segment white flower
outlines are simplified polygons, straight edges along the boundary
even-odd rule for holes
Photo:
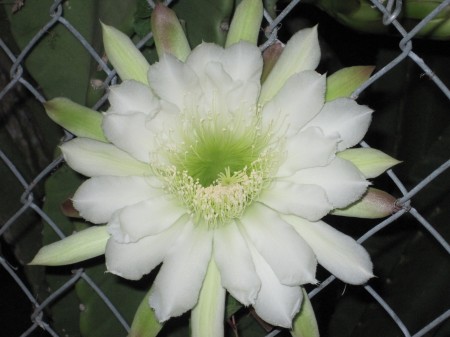
[[[336,157],[336,153],[356,144],[362,139],[369,125],[372,110],[344,97],[325,103],[326,77],[314,71],[321,57],[315,29],[306,29],[292,38],[274,69],[261,87],[260,80],[263,64],[260,50],[250,43],[238,42],[225,49],[214,44],[204,43],[195,48],[184,63],[168,53],[148,69],[148,85],[129,79],[110,89],[110,108],[104,114],[102,128],[110,144],[87,138],[77,138],[61,146],[69,166],[90,178],[80,186],[73,198],[74,204],[84,218],[96,224],[106,223],[109,234],[105,252],[107,271],[135,281],[162,263],[149,300],[160,322],[181,314],[195,306],[210,259],[214,259],[220,273],[222,285],[234,297],[245,305],[253,305],[258,315],[271,324],[288,327],[300,307],[302,296],[300,285],[317,282],[315,277],[317,261],[343,281],[352,284],[364,284],[372,275],[372,264],[366,251],[351,238],[319,220],[333,209],[345,207],[359,199],[369,185],[360,171],[349,161]],[[300,54],[292,56],[293,44],[305,46]]]

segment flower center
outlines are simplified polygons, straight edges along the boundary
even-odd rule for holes
[[[269,132],[261,133],[257,118],[249,120],[230,123],[219,122],[217,118],[203,119],[196,123],[187,123],[182,132],[182,142],[175,146],[170,148],[168,159],[170,164],[157,171],[165,182],[169,193],[176,195],[181,202],[188,208],[198,224],[205,224],[209,227],[225,224],[232,220],[240,217],[248,206],[261,192],[270,181],[273,170],[278,161],[277,156],[269,144],[271,137]]]

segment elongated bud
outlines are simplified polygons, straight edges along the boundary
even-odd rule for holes
[[[263,4],[261,0],[243,0],[237,7],[230,26],[225,46],[228,47],[231,45],[240,41],[247,41],[256,46],[257,42],[263,15]]]
[[[378,176],[387,170],[401,162],[379,150],[371,148],[351,148],[338,153],[337,152],[337,156],[341,158],[349,161],[353,163],[363,174],[367,178],[373,178]]]
[[[384,191],[373,188],[368,188],[368,190],[362,199],[343,209],[335,209],[330,214],[341,216],[375,219],[389,216],[397,211],[396,200],[393,196]]]
[[[122,81],[132,79],[148,85],[147,73],[149,68],[149,64],[143,55],[135,46],[131,39],[123,33],[115,28],[104,24],[102,24],[103,32],[103,39],[105,50],[109,60],[116,70]]]
[[[104,134],[101,126],[102,124],[103,116],[98,112],[78,104],[66,98],[55,98],[44,103],[44,107],[49,117],[55,122],[70,132],[79,137],[91,138],[92,139],[107,142],[107,140]]]
[[[70,264],[86,260],[104,254],[106,247],[106,243],[110,236],[105,226],[93,226],[67,237],[60,241],[55,242],[49,245],[42,247],[34,258],[29,264],[32,265],[38,265],[57,266]]]
[[[188,41],[181,25],[174,11],[160,3],[157,3],[152,13],[151,22],[151,26],[158,56],[161,58],[164,53],[170,53],[182,61],[186,60],[191,50]]]
[[[341,69],[333,74],[327,78],[327,82],[326,101],[330,101],[342,97],[348,97],[360,86],[369,79],[375,67],[373,66],[354,66]]]

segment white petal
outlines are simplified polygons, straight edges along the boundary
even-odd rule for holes
[[[130,154],[135,158],[143,162],[149,162],[151,152],[154,151],[155,145],[155,135],[146,126],[147,118],[144,113],[135,113],[127,115],[122,115],[110,113],[106,115],[103,120],[103,127],[106,137],[115,145],[119,148]]]
[[[326,135],[331,135],[337,132],[340,136],[342,140],[338,145],[338,150],[341,151],[358,143],[364,136],[370,124],[372,110],[366,106],[358,105],[354,100],[347,98],[339,98],[325,104],[323,108],[317,116],[306,125],[309,126],[316,126],[321,128]]]
[[[198,79],[193,70],[187,65],[178,60],[177,58],[170,54],[164,54],[164,55],[159,62],[151,66],[148,73],[149,83],[154,92],[161,98],[177,106],[179,111],[183,111],[185,106],[185,99],[195,99],[192,97],[192,92],[197,90],[198,84]]]
[[[221,279],[222,285],[233,297],[246,306],[250,305],[254,303],[261,285],[261,283],[255,269],[247,244],[235,223],[231,223],[215,230],[214,237],[214,258],[221,275]]]
[[[198,297],[211,255],[212,245],[212,231],[194,227],[192,223],[186,224],[182,234],[177,241],[172,246],[164,259],[163,264],[153,284],[153,290],[150,296],[150,306],[154,308],[158,320],[162,322],[167,320],[171,317],[178,316],[191,309],[197,303]]]
[[[84,175],[89,177],[106,175],[115,176],[129,176],[131,175],[140,176],[149,174],[149,168],[148,164],[138,161],[125,152],[119,149],[113,145],[85,138],[77,138],[60,145],[65,160],[71,168]]]
[[[112,238],[108,241],[105,254],[107,270],[112,273],[131,280],[138,280],[144,275],[148,273],[161,263],[164,257],[177,239],[183,227],[184,223],[181,221],[163,232],[153,236],[148,236],[136,242],[128,243],[119,243]]]
[[[205,66],[211,62],[218,63],[221,61],[224,50],[223,48],[213,43],[207,43],[203,42],[195,48],[191,52],[186,61],[186,63],[195,73],[198,77],[201,84],[205,78]]]
[[[302,30],[293,35],[286,45],[282,53],[263,85],[260,98],[260,103],[264,105],[265,103],[273,98],[283,86],[290,77],[296,73],[306,70],[314,70],[320,62],[320,50],[316,26],[312,28]]]
[[[258,47],[246,42],[241,42],[235,44],[224,50],[222,62],[225,70],[235,81],[239,80],[243,82],[260,82],[260,80],[263,64],[262,56]]]
[[[282,181],[273,181],[270,188],[261,195],[258,200],[273,209],[280,213],[297,215],[312,221],[315,221],[320,219],[331,211],[333,207],[328,200],[325,191],[320,186],[314,185],[301,185],[290,182]]]
[[[301,169],[327,165],[335,156],[339,139],[338,135],[330,136],[325,136],[320,128],[310,127],[287,139],[286,142],[286,148],[287,152],[286,159],[282,164],[277,172],[277,176],[285,176],[294,174],[297,171]]]
[[[165,230],[177,221],[186,212],[185,208],[179,206],[177,201],[172,198],[165,195],[161,195],[124,208],[111,220],[108,225],[110,233],[115,237],[116,241],[123,242],[134,242],[146,236],[157,234]]]
[[[140,82],[130,80],[122,82],[120,85],[110,87],[108,99],[111,105],[111,110],[119,114],[127,114],[131,112],[142,112],[147,115],[153,115],[159,108],[159,100],[153,93],[149,86],[145,85]]]
[[[283,216],[284,219],[294,226],[297,231],[308,243],[314,251],[320,264],[323,266],[338,278],[347,283],[352,284],[363,284],[373,276],[372,271],[373,266],[369,255],[365,249],[353,239],[321,221],[312,223],[300,218],[291,216]]]
[[[282,284],[293,286],[308,283],[316,283],[315,274],[317,262],[311,249],[303,240],[292,228],[292,227],[280,218],[277,213],[258,203],[254,203],[246,212],[241,220],[247,237],[270,266]]]
[[[122,208],[153,197],[161,193],[159,181],[151,177],[136,177],[134,176],[124,177],[102,176],[90,178],[79,187],[73,198],[74,207],[79,211],[81,216],[87,220],[97,224],[109,222],[113,213]]]
[[[300,170],[294,175],[283,179],[300,184],[314,184],[320,186],[326,191],[327,197],[333,208],[342,208],[359,199],[364,194],[369,184],[361,173],[354,165],[347,161],[336,157],[327,166],[311,168]]]
[[[299,310],[302,300],[302,293],[299,286],[292,287],[281,284],[274,273],[271,268],[254,247],[250,247],[255,266],[262,283],[256,302],[253,306],[256,312],[262,319],[270,324],[287,328],[292,327],[292,319]]]
[[[280,120],[288,125],[287,137],[291,136],[297,133],[305,124],[316,116],[322,108],[324,104],[324,100],[326,84],[326,77],[313,71],[304,71],[289,78],[275,97],[265,105],[262,112],[263,124],[268,125],[273,124]]]

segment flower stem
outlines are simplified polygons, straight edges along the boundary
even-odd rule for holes
[[[224,321],[225,299],[225,289],[222,287],[221,282],[220,274],[215,263],[214,258],[211,258],[199,297],[198,303],[193,309],[191,315],[191,337],[220,337],[224,336]]]

